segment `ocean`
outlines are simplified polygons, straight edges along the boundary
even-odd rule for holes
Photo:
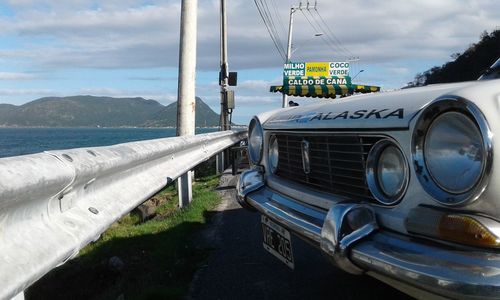
[[[55,150],[85,147],[105,146],[128,142],[169,137],[176,136],[176,128],[0,128],[0,157],[7,157],[37,153],[49,150]],[[196,128],[196,134],[205,133],[217,131],[217,128]]]

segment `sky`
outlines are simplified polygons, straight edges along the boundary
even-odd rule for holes
[[[20,105],[42,97],[84,95],[123,97],[140,97],[156,100],[164,105],[177,101],[180,16],[181,1],[159,0],[64,0],[0,0],[0,103]],[[359,57],[359,61],[352,62],[351,75],[358,75],[353,82],[380,86],[385,90],[397,89],[412,81],[416,74],[451,60],[451,54],[463,52],[469,45],[478,41],[482,32],[500,29],[500,0],[387,0],[383,1],[365,0],[317,0],[317,10],[297,11],[294,16],[292,61],[344,61],[351,57]],[[227,4],[228,18],[228,57],[230,71],[238,71],[238,86],[234,87],[236,103],[232,122],[245,125],[254,114],[281,107],[281,94],[270,93],[268,87],[282,83],[283,59],[271,40],[253,0],[228,0]],[[200,97],[216,112],[220,112],[220,98],[218,82],[219,58],[219,0],[198,0],[198,19],[196,95]],[[300,1],[282,0],[265,0],[282,44],[286,42],[290,7]],[[339,101],[297,98],[292,99],[302,105],[315,101]]]

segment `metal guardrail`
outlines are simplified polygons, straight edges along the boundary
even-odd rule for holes
[[[247,131],[227,131],[221,132],[128,143],[111,146],[52,151],[30,155],[5,158],[0,159],[0,299],[9,299],[21,293],[29,286],[53,268],[76,256],[85,245],[96,240],[109,226],[177,178],[209,158],[245,138]]]

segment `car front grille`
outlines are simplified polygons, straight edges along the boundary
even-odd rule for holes
[[[279,161],[276,176],[305,185],[317,190],[361,200],[370,200],[374,198],[367,185],[365,176],[366,160],[371,147],[383,137],[349,134],[307,134],[275,133],[279,147]],[[302,141],[309,142],[310,168],[309,175],[304,172],[302,154]]]

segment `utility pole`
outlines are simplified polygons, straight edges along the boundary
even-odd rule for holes
[[[182,0],[181,11],[180,39],[179,60],[178,92],[177,115],[177,136],[195,135],[195,86],[196,64],[196,48],[197,26],[197,0]],[[177,181],[177,188],[179,199],[179,208],[187,206],[192,200],[192,181],[191,170],[179,177]]]
[[[221,0],[220,3],[220,71],[219,75],[220,95],[221,112],[220,113],[220,131],[224,131],[230,129],[228,114],[227,91],[229,72],[228,68],[227,55],[227,28],[226,5],[226,0]],[[225,160],[225,153],[221,151],[216,157],[216,167],[217,173],[222,174],[225,168],[224,164]]]
[[[308,1],[306,6],[303,6],[301,1],[298,6],[291,6],[290,10],[289,27],[288,38],[287,47],[287,51],[286,55],[285,64],[290,62],[290,60],[292,52],[292,44],[293,22],[293,16],[296,11],[305,9],[309,11],[310,7],[309,1]],[[283,101],[282,106],[283,108],[288,107],[288,95],[284,93],[283,94]],[[315,5],[311,8],[316,9],[317,4],[315,1]]]
[[[287,44],[287,50],[285,64],[290,62],[290,60],[292,52],[292,40],[293,20],[293,15],[298,8],[293,6],[290,9],[289,28]],[[283,94],[283,98],[282,107],[284,108],[288,107],[288,95],[284,93]]]
[[[221,89],[220,88],[221,100],[221,108],[220,121],[221,131],[229,130],[230,128],[229,120],[228,116],[227,93],[228,82],[229,74],[229,69],[227,59],[227,27],[226,4],[226,0],[221,0],[220,3],[220,69],[220,80],[219,84]]]

